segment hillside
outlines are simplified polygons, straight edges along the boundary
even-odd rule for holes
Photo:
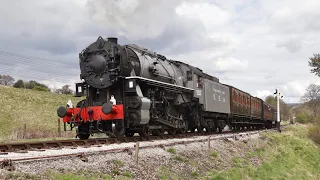
[[[296,107],[302,105],[302,103],[287,103],[287,105],[291,108],[292,107]]]
[[[28,134],[37,134],[40,136],[49,136],[49,135],[57,132],[57,119],[58,117],[56,111],[59,106],[65,106],[68,100],[71,99],[74,104],[82,99],[68,95],[64,95],[56,94],[49,92],[45,92],[26,89],[19,89],[11,87],[5,86],[0,86],[0,122],[1,124],[0,129],[1,133],[0,138],[2,141],[8,139],[8,137],[13,137],[17,133],[16,129],[22,128],[26,124]]]

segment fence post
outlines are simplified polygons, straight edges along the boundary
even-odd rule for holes
[[[208,150],[210,150],[210,135],[208,138]]]
[[[26,123],[24,123],[23,134],[23,139],[27,138],[26,137]]]
[[[139,142],[136,142],[136,146],[135,155],[135,160],[136,164],[138,164],[138,160],[139,148]]]
[[[58,136],[61,137],[61,131],[60,118],[58,118]]]

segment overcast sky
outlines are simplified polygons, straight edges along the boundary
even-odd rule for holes
[[[320,84],[320,79],[309,71],[308,58],[315,53],[320,53],[320,31],[320,1],[316,0],[210,0],[158,0],[154,1],[146,0],[50,0],[43,1],[35,0],[1,0],[0,5],[0,74],[11,74],[17,79],[21,78],[26,80],[35,79],[57,88],[67,83],[72,85],[79,80],[79,52],[99,37],[117,36],[120,44],[134,43],[164,55],[168,58],[186,62],[198,67],[210,74],[219,78],[222,83],[230,84],[251,94],[262,98],[273,93],[275,88],[279,88],[285,96],[285,102],[298,102],[306,87],[311,83]],[[3,52],[9,52],[24,56],[20,57]]]

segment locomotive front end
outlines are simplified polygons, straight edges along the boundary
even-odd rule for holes
[[[105,133],[108,135],[114,135],[115,133],[114,128],[115,124],[120,123],[124,119],[123,96],[121,89],[122,88],[121,73],[121,59],[122,47],[117,44],[117,38],[108,38],[107,40],[100,37],[93,43],[83,50],[79,55],[79,63],[81,72],[80,77],[83,81],[82,83],[76,83],[76,96],[79,97],[85,96],[85,99],[77,103],[76,107],[74,107],[68,103],[66,107],[62,106],[58,108],[57,113],[60,118],[63,118],[63,122],[70,124],[71,128],[76,127],[77,131],[77,136],[81,139],[85,139],[89,138],[90,134],[97,133]]]
[[[99,37],[96,42],[93,43],[79,54],[79,62],[81,71],[80,78],[85,80],[86,83],[94,88],[101,89],[110,87],[113,83],[117,81],[117,79],[120,74],[120,65],[121,59],[120,52],[121,46],[117,44],[117,38],[108,38],[107,41],[101,37]]]

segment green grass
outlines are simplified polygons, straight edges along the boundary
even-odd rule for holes
[[[242,158],[236,157],[233,159],[234,167],[226,171],[218,172],[213,171],[208,173],[211,179],[298,179],[320,179],[320,152],[317,146],[309,139],[307,137],[306,128],[299,126],[289,127],[284,133],[264,133],[264,135],[269,141],[268,145],[263,149],[259,149],[253,152],[249,152],[246,157]],[[248,162],[253,157],[260,157],[264,162],[259,166],[254,166]]]
[[[56,111],[59,106],[65,106],[68,100],[71,99],[74,105],[83,98],[77,98],[70,95],[64,95],[56,94],[49,92],[44,92],[26,89],[19,89],[11,87],[0,86],[0,124],[1,122],[0,131],[1,131],[0,140],[7,140],[9,136],[17,136],[17,132],[20,127],[20,133],[25,123],[26,124],[27,134],[32,137],[39,136],[44,136],[43,138],[47,138],[46,136],[50,136],[56,133],[58,128],[57,123],[58,117]],[[63,130],[62,122],[61,124],[61,130]]]
[[[124,164],[121,160],[115,159],[113,162],[119,166],[124,166]]]
[[[210,154],[211,157],[215,157],[214,158],[218,156],[218,153],[216,151],[212,151]]]
[[[171,147],[167,149],[167,152],[174,154],[176,154],[176,149],[175,148],[171,148]]]

